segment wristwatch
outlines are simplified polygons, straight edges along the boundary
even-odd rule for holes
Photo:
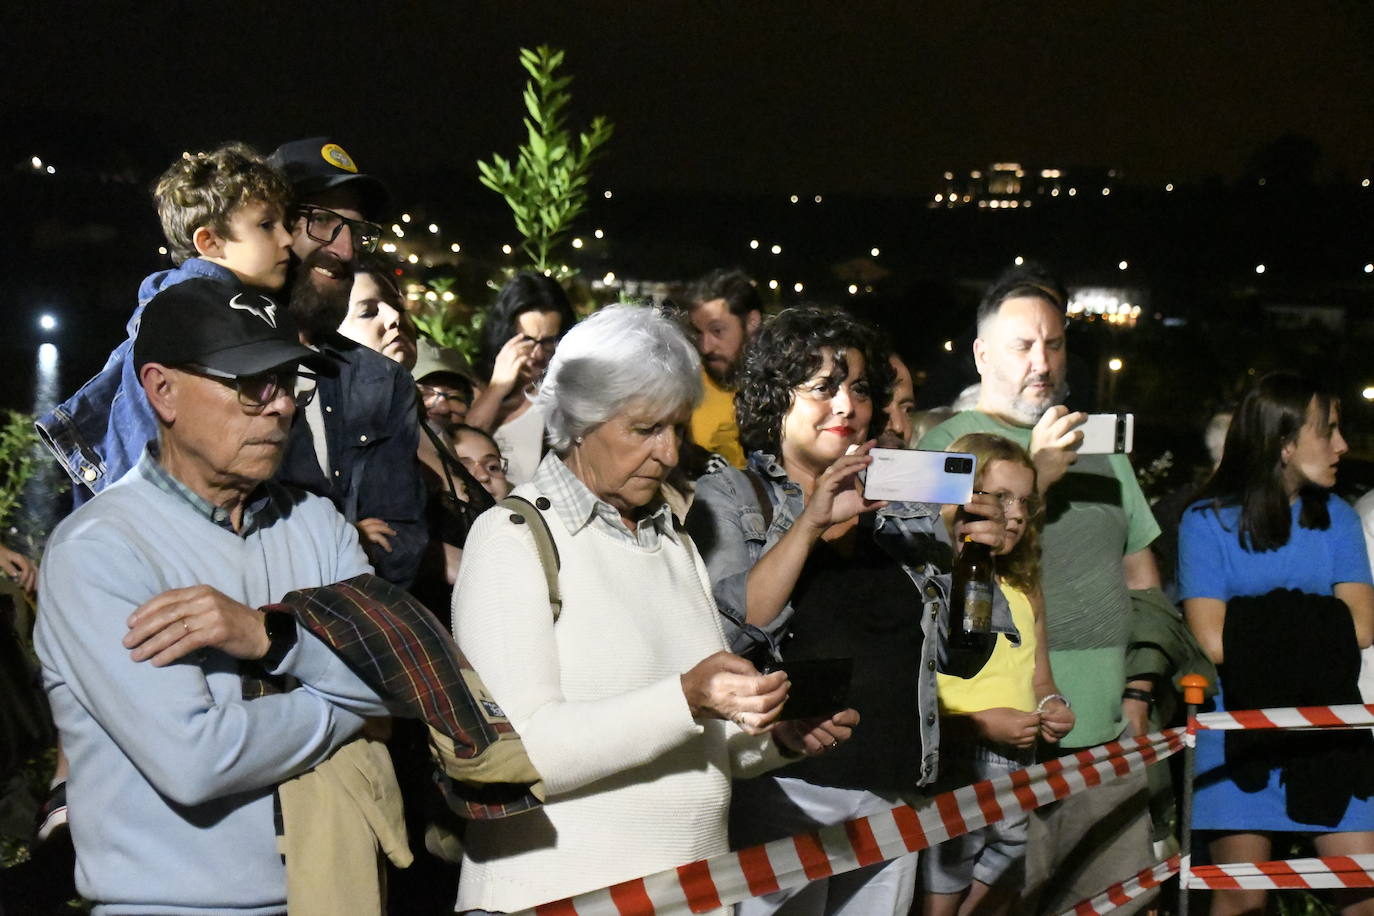
[[[267,651],[258,663],[265,672],[275,671],[281,665],[289,651],[296,645],[298,631],[295,615],[284,611],[265,611],[264,616],[264,626],[270,643]]]

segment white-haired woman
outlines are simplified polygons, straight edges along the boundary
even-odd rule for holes
[[[730,778],[778,767],[789,757],[818,754],[846,739],[859,716],[850,709],[824,721],[775,723],[789,686],[784,675],[760,675],[748,661],[728,653],[704,565],[662,500],[661,485],[677,462],[683,428],[702,393],[698,353],[674,322],[649,308],[612,305],[574,327],[561,342],[537,395],[552,449],[529,482],[514,490],[540,508],[558,549],[562,614],[555,624],[530,529],[500,507],[482,515],[471,532],[453,603],[455,637],[519,733],[550,794],[544,808],[510,818],[469,824],[457,909],[506,913],[616,883],[725,851]]]

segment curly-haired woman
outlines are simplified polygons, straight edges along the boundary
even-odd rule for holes
[[[731,845],[750,845],[889,809],[936,775],[938,726],[936,679],[940,619],[946,616],[947,570],[953,553],[936,505],[866,501],[858,478],[885,417],[873,404],[885,404],[893,371],[873,329],[842,312],[809,307],[785,310],[765,324],[749,348],[735,401],[742,443],[749,457],[746,470],[726,468],[701,478],[687,525],[704,556],[733,650],[784,656],[782,661],[845,657],[855,659],[848,701],[865,719],[855,738],[825,758],[801,762],[784,778],[759,778],[737,786],[731,812]],[[915,854],[741,904],[742,916],[775,913],[907,914],[914,894]],[[964,533],[997,548],[1004,534],[997,500],[979,494],[966,509],[974,516]]]

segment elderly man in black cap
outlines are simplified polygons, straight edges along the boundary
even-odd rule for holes
[[[349,521],[356,525],[378,575],[405,587],[412,584],[428,539],[424,516],[425,493],[415,456],[419,438],[414,386],[405,368],[336,332],[347,313],[355,255],[376,249],[382,229],[376,222],[387,203],[388,194],[379,180],[361,172],[352,157],[337,143],[321,137],[288,142],[269,155],[269,162],[284,172],[296,195],[292,250],[296,260],[289,307],[304,342],[326,359],[330,369],[321,374],[315,399],[295,418],[279,479],[330,498]]]
[[[44,559],[35,640],[51,705],[70,764],[68,795],[73,811],[89,812],[71,819],[79,891],[108,913],[285,913],[288,879],[274,824],[274,794],[281,784],[325,764],[360,732],[366,716],[388,713],[377,694],[289,613],[256,611],[295,589],[325,585],[370,572],[355,531],[327,500],[271,481],[283,458],[293,417],[314,391],[300,383],[298,364],[322,359],[299,343],[294,323],[272,299],[198,278],[165,289],[148,304],[132,355],[160,431],[133,470],[57,526]],[[371,768],[368,782],[382,792],[396,783],[384,751],[360,754],[357,765]],[[250,684],[283,676],[298,687],[248,700]],[[380,911],[374,882],[370,902],[360,893],[355,912]],[[376,873],[375,855],[338,880]]]

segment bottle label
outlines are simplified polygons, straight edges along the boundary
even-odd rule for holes
[[[964,584],[963,599],[963,610],[964,614],[963,627],[965,633],[989,633],[991,629],[992,594],[990,586],[986,583],[975,581],[970,581]]]

